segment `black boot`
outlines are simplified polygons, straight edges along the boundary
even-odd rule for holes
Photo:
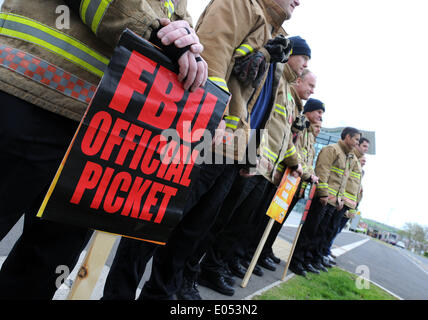
[[[231,272],[236,276],[242,279],[243,279],[246,273],[246,269],[241,265],[239,257],[234,256],[228,263],[228,266]]]
[[[266,257],[262,258],[263,257],[259,258],[258,263],[261,267],[265,268],[272,271],[276,271],[276,267],[274,262],[270,257]]]
[[[199,284],[209,288],[222,294],[230,296],[234,296],[233,295],[235,291],[226,281],[222,272],[216,271],[206,270],[202,269],[202,271],[200,275],[199,276],[198,282]]]
[[[309,272],[317,274],[321,273],[320,272],[319,270],[315,268],[310,264],[306,264],[305,266],[304,264],[304,269]]]
[[[281,259],[274,255],[273,251],[272,251],[269,256],[273,261],[274,263],[279,264],[280,264],[281,260]]]
[[[254,268],[252,273],[260,277],[261,277],[265,274],[264,273],[262,269],[259,264],[256,264]],[[244,260],[243,259],[242,264],[247,270],[251,262],[251,260]]]
[[[183,283],[180,289],[176,294],[178,300],[202,300],[202,299],[197,288],[197,284],[196,280],[189,277],[184,277],[183,279]]]
[[[300,262],[294,263],[296,262],[291,261],[291,262],[289,266],[289,270],[295,274],[298,275],[305,277],[306,277],[306,272],[304,268]]]

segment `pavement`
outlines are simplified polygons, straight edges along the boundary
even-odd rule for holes
[[[198,287],[201,297],[205,300],[248,300],[259,294],[288,280],[295,276],[292,272],[288,271],[284,280],[282,280],[285,268],[297,230],[301,218],[301,214],[297,212],[292,212],[284,224],[274,245],[273,249],[275,254],[282,260],[274,272],[263,268],[264,274],[261,278],[253,274],[245,288],[241,286],[242,280],[235,277],[235,294],[232,296],[225,296],[203,286]],[[340,256],[364,245],[371,239],[364,235],[344,231],[336,238],[333,248],[333,253],[338,257],[337,262],[346,266],[346,262],[350,259],[341,260]],[[22,226],[23,222],[21,219],[6,237],[0,243],[0,265],[2,264],[13,244],[22,232]],[[118,244],[119,236],[103,269],[90,299],[93,300],[99,300],[102,295],[105,280],[107,276],[115,254]],[[78,270],[85,256],[87,248],[82,253],[78,263],[62,286],[55,292],[54,300],[62,300],[66,299]],[[151,272],[151,260],[147,266],[145,273],[136,292],[136,296],[138,296],[142,287],[147,280]],[[416,258],[407,256],[407,260],[412,260],[415,265]],[[348,271],[355,273],[354,265],[351,265]],[[360,262],[359,257],[354,258]]]

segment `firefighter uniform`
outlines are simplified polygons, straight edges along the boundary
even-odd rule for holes
[[[236,59],[254,51],[262,52],[269,63],[269,56],[264,46],[280,31],[281,25],[287,17],[285,11],[273,0],[247,1],[232,0],[228,1],[213,0],[202,14],[196,28],[199,37],[205,48],[202,55],[209,65],[209,79],[231,92],[232,96],[224,117],[227,134],[236,142],[230,145],[226,140],[223,151],[227,155],[232,154],[235,161],[241,161],[245,156],[250,135],[250,126],[253,114],[253,108],[257,103],[269,73],[267,69],[259,87],[255,88],[242,84],[232,72]],[[212,181],[203,197],[193,205],[189,205],[189,211],[174,231],[166,246],[158,249],[154,256],[152,272],[149,281],[144,285],[141,297],[148,299],[170,298],[180,288],[183,270],[188,259],[196,249],[199,242],[203,240],[216,220],[222,203],[228,194],[237,175],[240,167],[236,165],[222,165],[231,172],[222,175]],[[289,141],[284,139],[284,118],[288,119],[291,115],[286,112],[284,99],[288,98],[287,92],[271,88],[272,92],[277,92],[278,99],[277,113],[273,109],[267,122],[272,126],[277,126],[277,139],[262,139],[261,147],[271,158],[274,163],[286,156],[281,147]],[[281,74],[278,69],[273,71],[273,77],[277,79]],[[271,177],[272,172],[265,172],[266,176]],[[279,88],[283,88],[280,77]],[[205,169],[201,166],[201,176]],[[292,150],[288,153],[292,156]]]
[[[297,202],[304,197],[304,193],[312,174],[315,174],[313,166],[315,155],[315,150],[314,146],[316,138],[313,133],[313,129],[311,125],[309,128],[306,128],[297,135],[297,140],[295,144],[299,158],[299,161],[302,165],[303,173],[298,187],[284,219],[282,223],[274,223],[274,224],[264,246],[261,255],[262,259],[267,257],[271,257],[273,253],[272,247],[283,225],[292,211]],[[269,219],[265,218],[264,228],[260,226],[258,233],[259,237],[256,237],[259,242]],[[256,247],[256,240],[253,244],[253,251]]]
[[[324,247],[323,252],[324,255],[328,255],[333,242],[338,233],[340,233],[348,221],[349,219],[348,215],[355,215],[358,206],[361,200],[362,194],[362,185],[361,183],[363,175],[363,170],[359,159],[363,156],[356,148],[353,151],[355,155],[354,161],[351,165],[351,169],[349,178],[347,182],[344,195],[344,199],[347,210],[341,218],[339,222],[335,233],[327,239],[329,245]]]
[[[316,162],[315,173],[318,177],[319,181],[315,196],[297,242],[290,267],[291,271],[296,271],[301,273],[302,267],[309,265],[317,265],[322,262],[322,250],[326,233],[326,229],[331,219],[342,214],[346,207],[338,213],[336,207],[339,197],[343,196],[354,156],[352,152],[341,139],[338,143],[326,146],[320,151]],[[328,197],[328,204],[324,207],[319,200],[320,197]]]
[[[141,0],[122,0],[108,1],[88,0],[76,1],[46,0],[42,1],[4,0],[0,15],[0,93],[3,104],[0,119],[0,161],[5,174],[2,178],[0,206],[1,238],[5,235],[24,212],[25,218],[23,233],[4,262],[0,274],[0,298],[11,299],[51,299],[56,289],[57,267],[63,265],[72,270],[91,233],[86,229],[35,219],[36,214],[53,177],[102,76],[121,33],[127,28],[148,39],[153,31],[159,28],[159,17],[169,17],[173,20],[190,18],[186,11],[186,0],[182,1],[173,9],[173,1]],[[60,28],[58,10],[65,4],[70,4],[69,28]]]
[[[202,273],[199,281],[204,281],[203,276],[212,275],[211,279],[207,279],[204,283],[213,286],[212,279],[221,282],[222,271],[227,267],[227,262],[232,263],[233,256],[238,247],[247,248],[245,244],[249,237],[251,241],[260,218],[256,209],[265,198],[266,193],[273,180],[272,171],[261,170],[262,174],[249,178],[237,177],[230,192],[222,204],[218,218],[213,226],[188,263],[187,277],[196,278],[196,274],[191,275],[190,269],[195,271],[199,269],[194,265],[198,264],[203,255],[207,253],[201,263]],[[277,89],[270,113],[264,127],[266,129],[262,141],[271,139],[271,135],[276,135],[278,130],[272,129],[271,125],[279,126],[279,121],[282,121],[283,132],[284,136],[280,138],[274,137],[279,141],[285,141],[282,148],[278,150],[277,144],[271,143],[269,149],[266,144],[260,143],[258,154],[271,162],[272,167],[281,162],[291,167],[296,166],[298,162],[297,152],[286,153],[287,150],[296,150],[292,141],[291,124],[295,117],[294,110],[294,101],[289,94],[290,88],[288,75],[292,72],[287,64],[276,64],[276,73],[281,78],[275,77],[275,84],[280,80],[281,85],[273,84]],[[226,294],[233,294],[233,290],[221,286],[214,289]],[[285,154],[283,159],[273,155],[272,149],[281,154]],[[291,116],[291,122],[287,116]]]

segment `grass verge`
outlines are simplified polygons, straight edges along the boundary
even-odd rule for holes
[[[398,299],[372,283],[369,283],[369,288],[358,289],[357,283],[359,284],[363,282],[357,279],[358,276],[335,267],[326,272],[322,272],[318,275],[312,273],[308,273],[306,278],[300,276],[296,276],[277,287],[273,288],[254,298],[254,300],[396,300]]]

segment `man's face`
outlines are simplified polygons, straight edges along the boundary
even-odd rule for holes
[[[287,62],[293,71],[299,76],[301,76],[303,72],[304,69],[308,67],[308,65],[309,57],[304,55],[292,55]]]
[[[277,4],[283,8],[287,15],[287,20],[290,19],[292,15],[295,8],[300,5],[300,0],[274,0]]]
[[[304,114],[307,119],[312,123],[315,123],[322,120],[323,110],[321,109],[317,109],[319,110],[310,111],[312,112],[307,112]]]
[[[355,147],[359,144],[360,136],[360,134],[356,134],[353,136],[352,137],[349,133],[348,136],[347,134],[344,141],[351,149]]]
[[[304,100],[308,100],[309,98],[314,92],[316,85],[316,76],[312,73],[310,72],[303,77],[305,78],[298,78],[296,82],[295,88],[300,98]]]
[[[362,167],[366,164],[366,160],[365,156],[362,156],[359,160]]]
[[[319,134],[321,130],[321,126],[322,126],[320,121],[317,122],[312,124],[313,130],[315,136],[316,138]]]
[[[360,144],[356,146],[356,149],[362,154],[366,154],[369,148],[369,143],[366,141],[365,141]]]

